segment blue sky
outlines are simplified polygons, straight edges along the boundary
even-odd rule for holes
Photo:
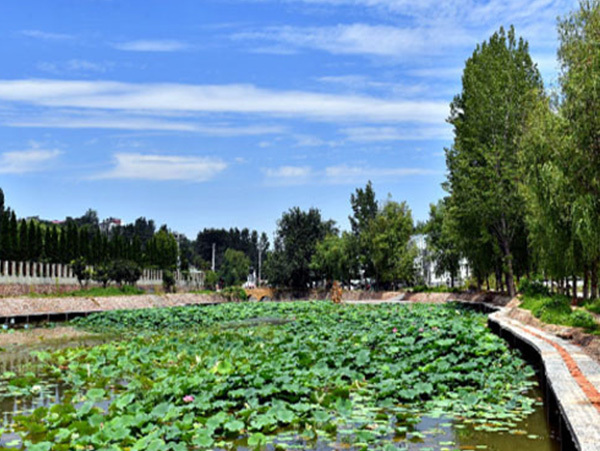
[[[39,215],[50,220],[82,215],[88,207],[98,210],[100,217],[115,216],[130,221],[144,215],[192,237],[203,227],[247,227],[272,232],[282,212],[293,206],[316,207],[346,229],[350,194],[371,179],[379,197],[407,201],[416,219],[426,219],[429,204],[441,198],[445,167],[443,149],[451,144],[452,130],[445,122],[453,96],[459,92],[461,70],[477,43],[487,39],[499,26],[514,24],[518,34],[526,38],[547,86],[557,85],[556,19],[577,6],[576,2],[561,0],[420,0],[35,0],[3,0],[0,4],[0,182],[10,206],[21,216]]]

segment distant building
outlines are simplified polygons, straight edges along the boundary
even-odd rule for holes
[[[426,235],[420,234],[412,236],[411,240],[415,245],[418,251],[418,254],[415,260],[415,267],[417,271],[417,278],[419,282],[425,285],[434,287],[444,285],[451,286],[451,278],[449,273],[445,273],[438,276],[436,272],[437,263],[430,249],[428,249]],[[462,286],[470,276],[468,261],[463,258],[460,262],[460,268],[454,282],[455,286]]]
[[[122,225],[122,220],[117,218],[110,217],[102,221],[99,225],[101,232],[106,233],[104,234],[109,234],[114,228]]]

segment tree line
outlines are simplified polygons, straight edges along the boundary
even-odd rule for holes
[[[598,0],[582,0],[578,9],[558,21],[560,75],[558,89],[546,90],[539,72],[529,53],[528,43],[517,36],[514,28],[501,29],[477,47],[466,63],[462,78],[462,91],[453,100],[448,121],[454,128],[454,142],[446,151],[448,176],[444,186],[449,195],[432,208],[426,230],[441,269],[456,274],[460,258],[466,258],[479,287],[491,279],[512,296],[516,291],[516,282],[525,275],[553,281],[558,290],[576,296],[577,280],[583,280],[583,296],[598,297],[598,267],[600,260],[600,118],[600,5]]]

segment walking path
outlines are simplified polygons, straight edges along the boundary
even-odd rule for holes
[[[37,298],[22,297],[8,298],[0,298],[0,322],[4,322],[10,318],[20,317],[21,319],[29,317],[33,318],[37,317],[84,314],[109,310],[118,310],[171,307],[201,304],[211,304],[225,302],[225,299],[219,296],[183,293],[181,294],[146,295],[102,297],[75,297]]]

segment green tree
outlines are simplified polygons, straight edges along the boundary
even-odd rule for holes
[[[231,249],[227,249],[225,252],[223,261],[219,271],[220,278],[223,279],[225,286],[231,286],[240,285],[245,282],[249,273],[250,265],[250,259],[246,256],[244,252]]]
[[[356,239],[354,235],[344,232],[341,236],[330,234],[317,244],[315,252],[312,257],[310,268],[320,277],[324,278],[329,281],[339,280],[349,285],[351,279],[358,276],[359,263],[355,243]]]
[[[558,54],[562,69],[560,80],[562,95],[561,113],[564,117],[573,140],[573,144],[568,157],[569,165],[566,172],[569,187],[574,191],[573,212],[574,230],[582,245],[583,257],[590,266],[591,271],[592,297],[598,297],[598,268],[600,260],[600,179],[597,174],[600,169],[600,96],[600,45],[600,2],[596,0],[582,0],[578,10],[573,12],[558,23],[560,45]]]
[[[324,221],[319,210],[314,208],[304,211],[297,207],[287,210],[278,221],[273,252],[270,253],[266,263],[265,271],[270,284],[298,289],[307,289],[312,280],[310,264],[316,249],[317,243],[329,234],[337,233],[333,221]]]
[[[172,233],[169,232],[166,226],[162,226],[160,229],[147,244],[148,262],[151,266],[153,266],[163,269],[168,269],[173,270],[177,268],[178,252],[178,246],[177,241]]]
[[[411,212],[405,202],[399,203],[388,200],[371,222],[364,234],[364,240],[367,244],[372,260],[371,262],[378,285],[385,287],[396,287],[400,282],[409,283],[413,281],[415,274],[414,262],[417,255],[416,247],[410,241],[414,228]]]
[[[372,256],[369,254],[370,248],[367,243],[363,240],[366,231],[370,223],[377,216],[379,207],[371,181],[369,181],[363,190],[361,187],[356,189],[355,193],[351,194],[350,202],[353,213],[349,218],[352,232],[354,239],[349,240],[348,244],[353,246],[351,252],[359,256],[360,261],[360,265],[364,272],[364,277],[374,277],[374,269],[372,265]]]
[[[519,179],[518,151],[520,147],[529,109],[542,96],[543,88],[540,75],[529,54],[528,44],[522,39],[516,39],[512,26],[507,33],[502,28],[486,42],[478,46],[471,57],[467,60],[462,79],[463,84],[462,91],[451,103],[451,114],[448,120],[454,127],[455,139],[452,148],[445,150],[449,174],[446,186],[452,197],[453,211],[460,231],[465,230],[466,234],[483,235],[481,242],[485,242],[485,235],[489,233],[501,255],[508,291],[511,296],[515,295],[513,252],[512,246],[516,233],[523,230],[524,218],[524,200],[518,189]]]
[[[456,279],[459,273],[461,256],[459,238],[455,232],[456,229],[451,222],[452,220],[448,214],[447,203],[447,197],[436,204],[431,204],[430,207],[429,219],[425,225],[424,230],[428,247],[431,253],[431,257],[435,264],[436,275],[441,276],[446,273],[450,274],[451,286],[454,287]]]

